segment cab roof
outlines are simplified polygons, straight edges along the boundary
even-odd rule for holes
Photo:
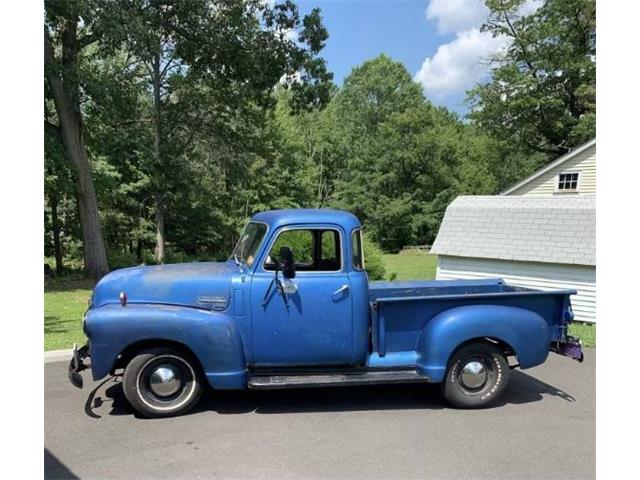
[[[347,232],[360,227],[360,221],[352,214],[345,211],[329,209],[282,209],[260,212],[252,217],[252,221],[262,222],[268,224],[270,229],[277,228],[288,225],[305,224],[332,224],[340,226]]]

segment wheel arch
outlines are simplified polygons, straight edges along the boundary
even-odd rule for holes
[[[204,371],[203,365],[201,360],[196,353],[185,344],[175,340],[163,338],[150,338],[136,341],[124,347],[117,357],[110,373],[113,375],[117,369],[124,369],[135,356],[142,351],[152,348],[163,347],[171,348],[189,356],[196,361],[196,366],[199,370],[198,374],[203,375]]]
[[[494,343],[505,352],[515,356],[522,367],[527,368],[540,364],[546,360],[549,350],[551,331],[545,320],[538,313],[523,308],[499,305],[466,305],[445,310],[428,321],[422,329],[417,346],[418,359],[417,366],[432,382],[442,382],[450,358],[456,350],[469,343],[479,341]]]
[[[475,343],[485,343],[489,344],[494,345],[501,350],[505,357],[514,356],[517,360],[517,353],[510,344],[502,339],[489,336],[483,337],[477,337],[471,338],[462,342],[455,347],[452,351],[448,358],[447,363],[448,364],[455,353],[468,345]]]

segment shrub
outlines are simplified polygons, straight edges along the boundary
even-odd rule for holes
[[[171,249],[167,249],[165,253],[164,263],[167,264],[212,261],[223,261],[227,258],[215,259],[204,254],[194,255]],[[150,250],[146,250],[143,252],[144,262],[145,265],[157,265],[154,255],[154,252]]]
[[[386,272],[383,257],[383,253],[380,247],[372,240],[365,235],[363,235],[363,245],[365,264],[366,271],[370,280],[379,280],[384,279]]]
[[[135,253],[125,251],[117,250],[110,250],[108,253],[108,259],[110,270],[114,270],[138,265],[139,263],[137,260]]]

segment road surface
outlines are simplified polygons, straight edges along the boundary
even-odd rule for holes
[[[438,386],[421,384],[267,391],[216,392],[205,396],[194,413],[183,417],[150,420],[136,417],[125,401],[119,381],[113,378],[92,383],[89,372],[84,372],[85,388],[79,391],[70,385],[66,376],[67,363],[45,363],[45,478],[252,478],[280,479],[295,478],[506,478],[595,478],[595,350],[587,350],[584,364],[551,354],[546,364],[526,371],[512,370],[511,382],[500,406],[475,412],[448,408],[440,396]]]

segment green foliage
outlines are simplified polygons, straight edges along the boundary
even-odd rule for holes
[[[403,65],[382,55],[354,70],[345,80],[345,84],[335,97],[336,113],[331,117],[337,120],[332,129],[340,147],[335,153],[345,159],[341,166],[337,160],[332,163],[341,169],[334,182],[334,191],[328,202],[333,206],[351,211],[362,220],[373,238],[387,251],[399,251],[404,245],[429,243],[433,240],[447,204],[458,195],[465,193],[487,194],[495,191],[496,183],[488,165],[495,154],[490,143],[481,132],[459,121],[457,117],[444,109],[435,107],[424,98],[420,88]]]
[[[108,259],[110,267],[113,270],[127,267],[135,265],[139,263],[138,259],[136,257],[135,253],[124,251],[113,250],[108,252]]]
[[[365,263],[365,268],[370,280],[380,280],[385,279],[386,269],[381,248],[366,234],[363,237],[363,248]]]
[[[506,53],[496,60],[491,80],[470,92],[471,122],[461,121],[457,115],[430,103],[404,66],[383,54],[353,69],[340,88],[332,84],[320,54],[328,35],[317,9],[303,18],[293,2],[272,3],[253,0],[212,5],[212,0],[170,3],[88,0],[77,7],[80,38],[98,37],[100,42],[86,44],[72,74],[82,86],[83,136],[91,163],[105,241],[112,267],[155,263],[156,217],[160,203],[165,210],[166,262],[227,258],[243,225],[255,212],[279,208],[333,207],[348,210],[362,219],[367,235],[365,253],[370,277],[383,278],[401,272],[378,261],[379,249],[395,253],[407,245],[432,243],[448,204],[459,194],[493,194],[530,173],[550,158],[594,134],[595,102],[593,97],[595,41],[592,0],[549,0],[531,17],[515,18],[520,0],[490,0],[491,18],[484,28],[494,34],[514,37]],[[76,187],[54,124],[58,121],[50,93],[45,84],[45,256],[54,257],[54,222],[58,228],[63,261],[72,270],[83,258]],[[46,2],[47,22],[58,29],[67,15],[59,2]],[[304,258],[310,246],[296,245],[296,258]],[[160,66],[161,77],[153,76],[154,65]]]
[[[524,160],[517,155],[543,154],[543,160],[552,159],[595,137],[595,77],[596,67],[595,0],[546,0],[540,9],[528,16],[518,17],[516,12],[524,0],[487,0],[487,5],[491,12],[490,19],[482,29],[495,35],[508,38],[512,41],[506,51],[496,56],[491,81],[478,86],[468,94],[472,109],[469,117],[502,143],[506,162],[512,164]],[[538,165],[532,162],[524,171],[530,170]],[[515,158],[510,158],[509,150],[514,151]]]
[[[254,202],[270,208],[281,199],[282,182],[297,186],[294,169],[289,177],[280,174],[281,185],[265,194],[252,183],[268,171],[269,177],[281,172],[270,136],[277,123],[271,119],[276,98],[273,93],[275,87],[289,90],[286,108],[299,112],[322,107],[329,99],[332,76],[319,56],[328,35],[317,9],[303,17],[291,0],[274,4],[253,0],[223,3],[212,0],[195,0],[187,2],[145,2],[122,0],[87,0],[83,2],[58,2],[46,0],[45,5],[47,30],[55,47],[66,33],[77,31],[82,55],[65,64],[65,77],[83,90],[79,100],[84,139],[92,166],[105,242],[111,251],[136,250],[136,259],[146,254],[156,241],[156,213],[165,210],[166,238],[179,250],[191,256],[217,256],[223,251],[229,251],[246,216],[252,214]],[[60,160],[64,157],[55,110],[46,84],[45,118],[48,129],[46,152],[47,170],[45,220],[45,252],[52,256],[53,204],[62,209],[55,222],[62,232],[62,243],[79,234],[73,179]],[[297,206],[300,195],[293,191],[291,202],[282,206]],[[293,41],[287,33],[296,32],[297,40]]]
[[[285,246],[290,248],[293,254],[294,260],[296,264],[313,264],[313,236],[311,230],[293,230],[286,231],[279,235],[270,252],[271,259],[275,261],[280,261],[280,249]]]

